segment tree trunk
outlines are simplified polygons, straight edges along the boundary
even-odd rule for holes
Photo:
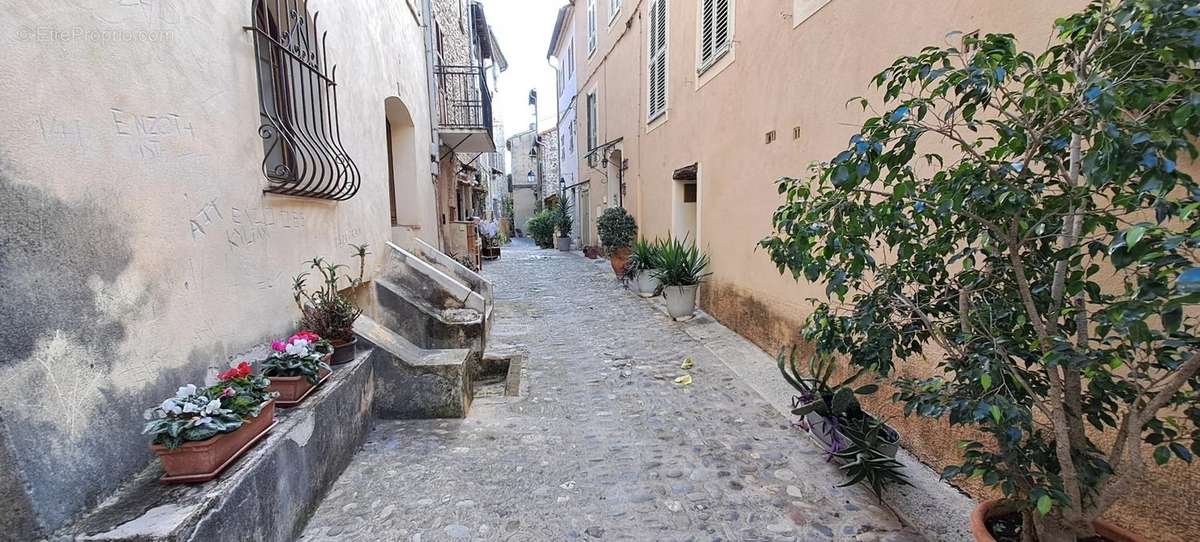
[[[1038,513],[1030,513],[1036,533],[1038,542],[1073,542],[1090,537],[1097,536],[1091,524],[1077,525],[1069,525],[1061,515],[1056,513],[1041,517]]]

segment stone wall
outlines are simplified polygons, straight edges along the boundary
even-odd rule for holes
[[[248,2],[190,2],[178,1],[36,3],[0,0],[7,27],[0,67],[0,96],[8,121],[0,131],[0,307],[6,324],[0,331],[0,522],[6,536],[27,540],[66,524],[151,461],[141,413],[188,382],[199,383],[269,339],[294,331],[299,317],[290,292],[291,276],[303,271],[303,261],[317,255],[352,264],[348,243],[369,243],[374,249],[367,270],[375,270],[389,231],[384,99],[395,96],[411,111],[415,134],[430,133],[422,30],[404,2],[310,0],[309,12],[321,11],[321,31],[328,31],[328,60],[337,64],[340,128],[343,145],[362,173],[362,186],[355,198],[340,202],[264,194],[257,76]],[[397,179],[429,188],[429,161],[417,160],[416,171],[396,171]],[[416,156],[429,156],[428,143],[418,136]],[[437,231],[429,215],[423,236]]]

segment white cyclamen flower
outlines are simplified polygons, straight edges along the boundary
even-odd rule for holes
[[[176,395],[177,398],[186,398],[190,396],[195,395],[197,389],[194,384],[189,384],[178,388]]]
[[[290,355],[305,356],[309,354],[309,341],[302,339],[298,339],[285,347],[286,353]]]

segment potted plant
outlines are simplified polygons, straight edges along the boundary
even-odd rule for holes
[[[287,408],[297,405],[330,376],[331,370],[327,362],[331,358],[333,349],[329,342],[308,331],[301,331],[285,341],[276,341],[272,343],[272,352],[262,364],[263,374],[270,379],[270,391],[277,394],[277,403],[279,407]]]
[[[600,255],[600,248],[593,245],[585,246],[583,248],[584,255],[589,259],[597,259]]]
[[[836,357],[890,379],[906,414],[945,419],[978,435],[959,444],[959,457],[942,471],[946,479],[973,477],[1004,494],[1003,507],[984,502],[977,511],[977,540],[993,540],[998,528],[1022,541],[1081,540],[1116,530],[1100,518],[1147,475],[1147,464],[1191,460],[1200,448],[1200,321],[1194,317],[1200,298],[1200,184],[1175,163],[1197,155],[1200,118],[1196,8],[1184,2],[1094,1],[1082,12],[1056,21],[1056,38],[1042,55],[1022,52],[1011,34],[965,34],[954,47],[930,47],[900,59],[873,79],[885,102],[832,161],[815,165],[809,178],[780,180],[784,204],[772,215],[775,233],[760,241],[780,270],[825,285],[826,297],[804,324],[816,355]],[[938,364],[927,377],[890,377],[896,365],[919,356]]]
[[[570,236],[572,229],[572,218],[570,212],[570,204],[565,198],[560,198],[558,205],[554,209],[554,215],[558,236],[556,240],[557,250],[567,252],[571,250],[571,240]]]
[[[704,254],[686,237],[682,240],[669,236],[659,247],[657,260],[659,267],[651,273],[661,284],[669,315],[677,321],[691,318],[695,312],[697,290],[700,284],[710,273],[704,272],[710,262],[708,256]]]
[[[610,258],[610,263],[614,272],[618,277],[622,276],[629,256],[631,252],[630,246],[637,234],[637,225],[635,219],[622,207],[610,207],[603,212],[597,221],[597,228],[602,245]]]
[[[527,227],[526,232],[539,248],[547,249],[554,247],[554,235],[556,223],[553,209],[545,209],[533,215],[527,222]]]
[[[274,424],[274,402],[266,379],[254,374],[246,361],[220,374],[218,383],[208,388],[200,388],[191,384],[179,388],[175,395],[145,413],[146,423],[143,432],[153,436],[151,449],[160,459],[166,474],[159,480],[169,483],[184,483],[203,482],[213,479],[265,435]]]
[[[622,278],[623,282],[632,283],[635,291],[639,296],[647,298],[656,296],[661,287],[661,283],[656,275],[662,265],[660,261],[662,242],[656,239],[653,243],[640,238],[631,246],[631,252],[624,269]]]
[[[334,350],[329,363],[335,365],[352,361],[356,355],[357,338],[354,334],[353,325],[362,312],[347,295],[338,290],[343,278],[339,271],[347,266],[329,263],[320,257],[316,257],[308,263],[311,270],[320,274],[321,286],[313,292],[308,292],[306,282],[309,272],[302,273],[293,279],[294,299],[301,312],[301,327],[329,340]],[[349,288],[354,288],[362,284],[365,266],[365,258],[369,253],[366,245],[349,245],[355,249],[355,256],[359,261],[358,278],[347,278]]]
[[[496,221],[480,221],[476,226],[481,242],[481,257],[486,260],[497,260],[500,256],[502,239],[502,234]]]
[[[801,427],[807,430],[819,442],[832,459],[842,464],[841,468],[849,479],[842,487],[865,481],[878,498],[882,498],[883,489],[890,484],[910,485],[902,471],[903,465],[895,460],[899,445],[899,434],[884,422],[865,412],[855,396],[874,393],[879,387],[875,384],[866,384],[853,389],[852,384],[867,373],[867,369],[861,369],[839,383],[831,383],[837,364],[829,356],[815,356],[810,359],[808,377],[803,376],[799,373],[797,352],[794,346],[787,357],[782,351],[776,360],[784,379],[800,393],[793,398],[793,415],[802,416]]]

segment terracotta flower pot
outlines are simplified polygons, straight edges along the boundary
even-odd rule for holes
[[[592,246],[585,246],[583,250],[585,257],[592,259],[596,259],[600,256],[600,251],[598,247]]]
[[[987,527],[986,522],[988,518],[1008,513],[1010,510],[1001,499],[995,499],[978,503],[971,516],[971,530],[976,542],[996,542]],[[1096,520],[1093,525],[1097,534],[1113,542],[1149,542],[1147,539],[1116,525],[1103,520]]]
[[[334,348],[331,359],[328,363],[331,365],[337,365],[347,363],[353,360],[356,356],[356,346],[358,339],[355,337],[348,341],[330,341]]]
[[[626,264],[631,254],[631,249],[628,247],[621,247],[614,250],[610,256],[610,263],[615,274],[619,277],[623,276]]]
[[[282,377],[269,377],[270,383],[268,390],[279,394],[276,400],[279,407],[286,408],[298,405],[330,376],[331,372],[325,369],[320,369],[317,384],[312,384],[304,376]]]
[[[151,450],[158,455],[166,473],[159,481],[170,483],[194,483],[212,480],[262,438],[275,423],[275,401],[268,401],[262,408],[258,416],[249,419],[236,431],[219,434],[207,440],[186,442],[179,447],[172,449],[156,444],[151,444]]]

